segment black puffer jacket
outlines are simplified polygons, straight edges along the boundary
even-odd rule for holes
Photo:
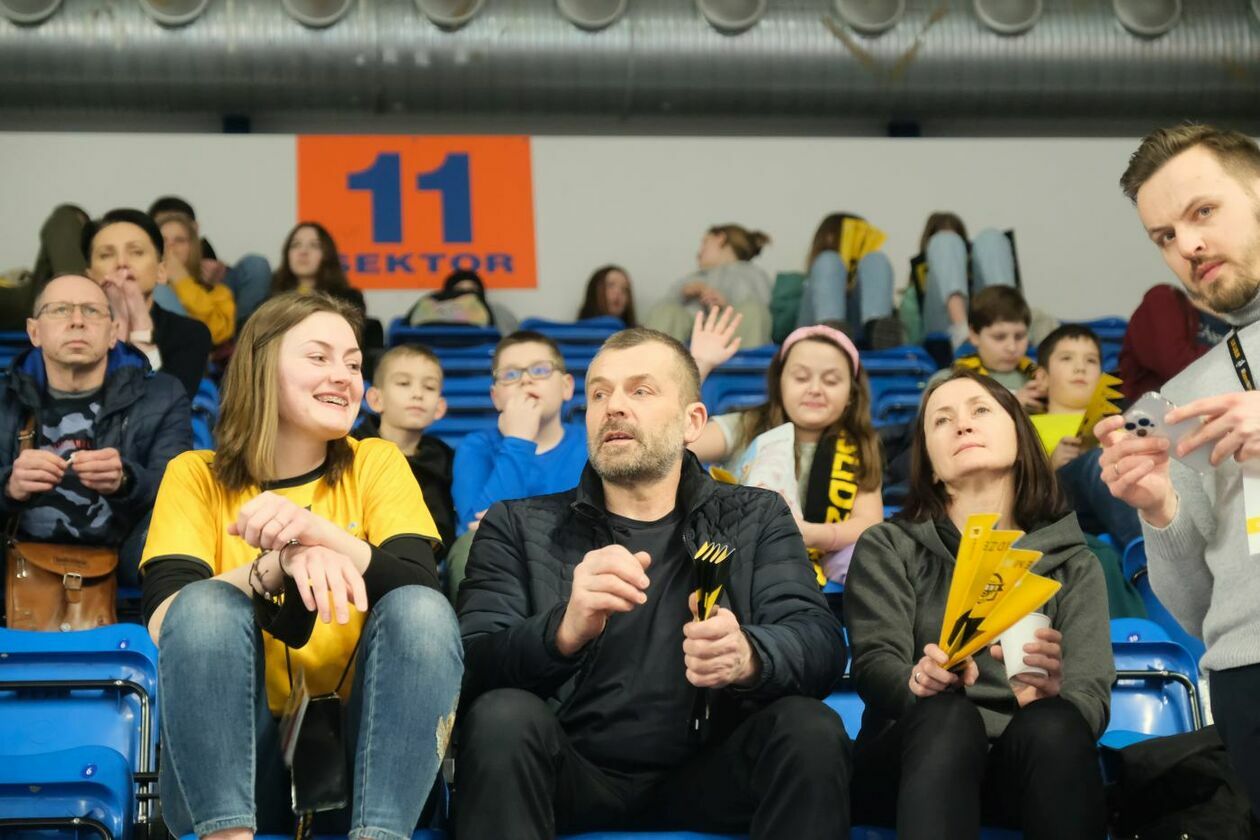
[[[598,638],[573,658],[560,655],[554,641],[571,589],[574,569],[588,552],[615,543],[604,507],[601,481],[588,464],[577,489],[563,493],[499,503],[490,507],[477,532],[459,597],[459,618],[465,649],[464,702],[495,688],[513,687],[528,690],[562,707],[582,678],[585,664],[599,654]],[[685,512],[684,538],[689,555],[706,541],[735,546],[729,580],[720,602],[734,613],[761,659],[761,680],[751,688],[719,692],[722,703],[738,716],[786,695],[826,697],[843,673],[847,657],[840,626],[820,593],[798,529],[783,499],[768,491],[713,482],[693,456],[687,454],[678,499]],[[653,672],[655,659],[648,651],[642,660],[623,663],[643,680],[675,681],[688,690],[681,674]]]
[[[97,448],[117,448],[129,480],[123,492],[108,498],[118,529],[119,543],[150,513],[166,464],[172,457],[192,447],[189,398],[175,377],[152,371],[145,356],[131,346],[119,343],[109,352],[101,408],[94,434]],[[0,375],[0,521],[21,513],[27,504],[16,502],[3,493],[19,451],[18,435],[31,415],[38,415],[47,380],[42,354],[36,348],[19,355],[8,372]]]

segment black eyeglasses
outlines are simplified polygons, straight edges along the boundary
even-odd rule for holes
[[[531,380],[546,380],[558,371],[563,372],[562,368],[550,361],[546,361],[533,364],[525,368],[519,368],[513,367],[500,369],[494,373],[494,380],[497,385],[514,385],[520,383],[525,375],[529,376]]]
[[[108,308],[94,303],[82,303],[54,302],[43,305],[36,314],[36,318],[45,316],[53,320],[68,320],[72,318],[76,307],[85,320],[92,321],[106,320],[110,318],[110,312]]]

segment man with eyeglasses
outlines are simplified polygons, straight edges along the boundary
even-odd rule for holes
[[[192,446],[189,398],[177,379],[152,370],[143,352],[117,340],[118,320],[103,289],[85,276],[68,275],[52,279],[39,294],[26,327],[33,348],[18,356],[0,379],[0,514],[6,534],[15,521],[18,538],[38,542],[119,547],[119,579],[124,585],[133,584],[150,513],[167,460]]]
[[[492,364],[494,380],[490,394],[499,414],[498,428],[469,434],[457,447],[454,460],[452,493],[457,517],[457,539],[448,555],[448,582],[453,599],[458,590],[472,537],[484,512],[495,502],[568,490],[577,485],[587,458],[585,425],[562,423],[563,407],[574,395],[574,378],[567,372],[558,346],[548,336],[532,331],[517,331],[502,339],[495,349]]]

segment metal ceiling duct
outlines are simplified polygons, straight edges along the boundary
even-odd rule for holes
[[[182,26],[190,23],[203,13],[211,0],[140,0],[143,9],[156,21],[165,26]]]
[[[881,34],[894,26],[901,20],[905,13],[906,4],[905,0],[835,0],[836,12],[844,22],[862,34],[872,36]]]
[[[445,29],[455,29],[466,24],[476,16],[484,4],[484,0],[415,0],[417,8],[434,23]]]
[[[1138,36],[1152,38],[1163,35],[1175,27],[1181,18],[1182,10],[1181,0],[1112,0],[1116,17],[1127,30]]]
[[[988,28],[1001,35],[1019,35],[1033,27],[1041,17],[1043,9],[1042,0],[974,0],[974,9],[977,16]]]
[[[768,0],[696,0],[696,5],[701,13],[715,29],[728,34],[738,34],[753,26],[766,14]]]
[[[521,120],[558,114],[621,119],[718,118],[736,127],[751,114],[764,126],[775,119],[965,119],[984,117],[1054,121],[1071,118],[1152,119],[1152,115],[1255,121],[1260,93],[1260,28],[1244,0],[1197,0],[1175,28],[1157,39],[1136,37],[1118,24],[1111,3],[1045,0],[1039,21],[1017,38],[999,36],[979,23],[968,2],[908,0],[902,21],[876,38],[862,38],[837,17],[835,0],[776,0],[754,26],[734,36],[716,31],[692,1],[634,0],[618,24],[595,33],[580,30],[558,13],[556,0],[493,0],[454,31],[434,26],[416,8],[440,0],[363,0],[333,25],[314,29],[297,23],[276,0],[213,0],[197,19],[177,30],[158,26],[135,0],[75,0],[39,25],[18,26],[0,17],[0,111],[279,115],[336,114],[487,115]]]
[[[280,0],[289,15],[305,26],[316,28],[321,28],[330,26],[337,22],[349,12],[354,0]]]
[[[0,16],[17,24],[24,24],[29,25],[39,23],[52,15],[61,5],[62,0],[0,0]]]
[[[614,23],[624,15],[629,0],[556,0],[557,8],[561,15],[580,28],[590,31],[600,30]]]

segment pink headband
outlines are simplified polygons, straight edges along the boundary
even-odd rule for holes
[[[815,337],[825,338],[840,346],[849,357],[853,368],[853,374],[856,375],[860,367],[860,358],[858,350],[851,340],[844,333],[837,329],[820,324],[798,328],[788,335],[780,347],[779,356],[785,359],[788,351],[792,345],[802,340]]]

